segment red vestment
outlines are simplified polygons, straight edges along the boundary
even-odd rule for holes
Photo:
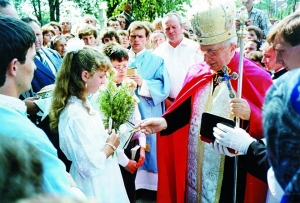
[[[188,124],[169,135],[165,136],[157,135],[157,147],[158,169],[158,182],[157,203],[167,203],[184,202],[185,198],[186,175],[187,157],[187,146],[189,130],[189,124]],[[262,107],[267,90],[273,83],[269,74],[247,59],[244,59],[242,98],[246,99],[250,106],[251,110],[251,115],[249,125],[246,129],[251,136],[258,139],[263,137],[262,118]],[[211,82],[213,76],[207,64],[205,62],[197,64],[191,67],[188,72],[182,89],[174,102],[164,115],[169,114],[187,99],[196,93],[196,91]],[[254,203],[265,202],[267,191],[267,185],[253,176],[247,173],[247,178],[245,198],[245,202],[252,202]],[[231,72],[238,72],[239,57],[239,53],[236,53],[231,62],[227,65]],[[232,86],[236,92],[237,90],[237,81],[231,80]]]

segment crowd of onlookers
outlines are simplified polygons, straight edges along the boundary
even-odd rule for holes
[[[43,39],[43,43],[42,46],[56,50],[62,58],[66,53],[66,49],[67,41],[72,38],[77,37],[84,40],[85,44],[100,50],[103,45],[111,41],[119,43],[126,49],[130,48],[128,29],[130,23],[134,21],[134,16],[131,12],[131,4],[129,3],[124,8],[124,12],[114,16],[107,18],[106,28],[100,29],[96,18],[92,15],[88,14],[82,17],[81,23],[74,23],[70,17],[61,17],[60,22],[56,22],[52,21],[46,24],[41,27]],[[266,60],[264,56],[264,44],[268,31],[279,21],[272,18],[269,20],[265,13],[258,9],[253,8],[250,12],[249,19],[246,23],[248,33],[244,42],[244,56],[256,62],[260,66],[265,69],[268,70],[264,61]],[[162,25],[162,18],[158,18],[151,22],[145,21],[144,23],[148,26],[151,31],[150,38],[146,45],[146,48],[152,50],[156,49],[159,45],[167,40],[167,38]],[[187,38],[197,41],[192,29],[188,22],[182,21],[183,35]],[[251,9],[253,5],[248,2],[246,7]],[[239,20],[237,20],[236,25],[239,29]],[[252,15],[253,12],[256,15]]]

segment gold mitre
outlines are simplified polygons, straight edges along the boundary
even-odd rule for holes
[[[193,27],[194,31],[197,36],[198,40],[201,45],[211,45],[226,41],[236,35],[235,22],[236,12],[236,8],[234,0],[227,0],[223,1],[217,0],[213,2],[212,1],[208,1],[204,8],[199,11],[195,14],[191,20],[191,23]]]

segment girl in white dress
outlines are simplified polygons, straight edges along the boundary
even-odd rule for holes
[[[124,203],[129,202],[125,189],[120,170],[118,164],[117,155],[114,151],[120,142],[118,133],[117,135],[113,129],[110,135],[105,131],[102,121],[97,111],[94,110],[87,98],[91,94],[95,93],[106,80],[106,72],[112,68],[109,59],[95,49],[83,45],[74,47],[68,44],[69,48],[67,54],[64,58],[63,63],[56,77],[56,86],[52,95],[53,99],[50,114],[51,121],[50,126],[53,130],[58,130],[60,139],[60,147],[70,161],[72,161],[70,172],[78,186],[85,194],[88,197],[96,198],[98,202],[109,203]]]

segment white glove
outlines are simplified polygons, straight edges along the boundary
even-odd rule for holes
[[[244,154],[246,154],[249,147],[252,142],[256,141],[256,139],[252,138],[245,130],[236,127],[234,128],[229,127],[220,123],[216,124],[218,125],[213,129],[215,133],[213,133],[216,138],[215,142],[216,142],[226,147],[232,148],[233,149]]]
[[[225,156],[233,157],[237,155],[238,154],[230,153],[227,148],[228,147],[223,146],[216,142],[211,142],[210,144],[211,148],[217,152],[217,153],[227,155]]]

